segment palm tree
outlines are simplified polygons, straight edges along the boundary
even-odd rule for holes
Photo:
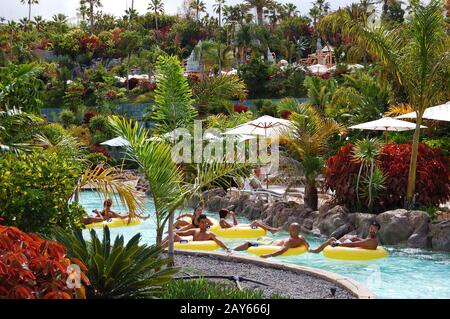
[[[136,122],[114,116],[110,120],[118,135],[128,140],[127,152],[140,167],[149,183],[150,195],[154,201],[157,229],[156,243],[161,245],[166,224],[169,220],[169,234],[170,238],[169,251],[173,255],[173,217],[175,212],[191,198],[194,194],[198,194],[215,183],[226,183],[226,179],[233,176],[238,177],[245,176],[248,165],[243,164],[203,163],[194,165],[186,164],[186,171],[182,170],[182,166],[175,163],[172,158],[172,147],[165,142],[151,141],[149,131],[139,126]],[[189,177],[188,171],[195,172],[194,177]]]
[[[157,32],[159,29],[159,15],[164,13],[164,2],[161,0],[151,0],[151,1],[148,8],[148,10],[154,11],[153,12],[155,16],[155,28]]]
[[[52,18],[55,23],[60,24],[67,24],[68,21],[68,17],[66,15],[62,14],[54,14]]]
[[[223,26],[222,25],[222,17],[223,7],[225,6],[226,0],[215,0],[215,4],[213,5],[214,11],[214,12],[218,14],[219,23],[219,27]]]
[[[193,0],[190,4],[190,8],[196,11],[196,19],[199,23],[200,19],[200,13],[205,12],[206,10],[206,4],[201,0]]]
[[[82,19],[82,22],[85,22],[86,20],[86,16],[87,16],[89,11],[86,4],[87,0],[80,0],[80,5],[78,9],[78,12]]]
[[[292,3],[287,3],[282,6],[282,8],[283,12],[286,17],[290,17],[295,16],[299,13],[298,9],[296,5]]]
[[[409,22],[392,30],[387,30],[383,25],[369,29],[362,28],[360,24],[352,19],[346,10],[341,10],[326,17],[328,23],[345,35],[351,36],[355,45],[366,51],[383,66],[383,71],[391,76],[402,88],[407,95],[409,105],[415,110],[417,116],[415,134],[414,132],[405,203],[408,208],[414,203],[416,181],[417,159],[420,136],[420,126],[422,122],[424,113],[427,108],[447,100],[448,84],[448,66],[450,62],[450,55],[448,51],[449,42],[444,14],[444,8],[440,0],[432,0],[425,5],[417,1],[411,2],[411,8]]]
[[[266,8],[274,4],[274,1],[272,0],[245,0],[249,5],[256,8],[258,25],[262,26],[264,23],[264,8]]]
[[[28,4],[29,10],[29,12],[28,19],[31,20],[31,8],[33,4],[39,4],[39,0],[20,0],[22,4]]]
[[[89,5],[88,12],[90,23],[90,32],[93,33],[94,31],[94,22],[95,12],[95,8],[102,7],[102,5],[101,0],[86,0],[86,1]]]
[[[322,172],[325,162],[324,157],[327,151],[329,139],[335,134],[345,132],[345,128],[333,120],[322,116],[313,106],[305,105],[299,105],[294,109],[290,119],[293,124],[293,129],[284,133],[282,136],[293,151],[300,158],[306,180],[305,197],[305,204],[313,210],[317,210],[318,206],[318,193],[316,185],[316,178]]]
[[[41,17],[43,16],[36,16],[34,17],[32,22],[38,32],[40,32],[44,25],[45,25],[45,20]]]

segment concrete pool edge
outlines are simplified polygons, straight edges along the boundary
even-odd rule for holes
[[[358,299],[374,299],[376,298],[373,292],[359,282],[344,276],[328,271],[314,268],[267,260],[256,257],[215,252],[175,250],[176,254],[188,255],[196,257],[213,257],[225,261],[238,262],[256,265],[262,267],[281,270],[290,271],[296,273],[302,273],[331,282],[350,292],[352,294]]]

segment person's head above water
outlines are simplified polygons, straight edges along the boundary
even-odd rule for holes
[[[374,220],[370,224],[368,232],[370,237],[376,237],[378,233],[381,228],[381,226],[378,222]]]
[[[203,206],[201,205],[199,205],[195,208],[194,215],[198,216],[202,214],[203,212]]]
[[[106,199],[104,202],[104,208],[110,208],[112,205],[112,200],[110,199]]]
[[[219,212],[219,216],[221,219],[226,218],[229,212],[230,211],[224,208],[222,208]]]
[[[199,227],[202,231],[206,231],[208,226],[207,220],[207,216],[203,214],[201,214],[198,219]]]
[[[301,227],[300,224],[296,223],[292,223],[289,228],[289,232],[291,237],[297,237],[299,236],[301,231]]]

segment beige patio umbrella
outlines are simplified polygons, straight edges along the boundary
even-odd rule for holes
[[[432,107],[426,109],[423,115],[423,118],[426,119],[440,121],[450,121],[450,101],[449,101],[445,104],[444,104]],[[396,119],[413,119],[417,116],[416,112],[413,112],[399,116],[396,117]]]
[[[277,118],[270,116],[266,115],[257,119],[243,124],[229,130],[222,134],[230,135],[252,136],[253,135],[262,136],[266,138],[275,138],[281,135],[283,131],[287,129],[293,125],[291,121],[283,119]]]
[[[402,131],[415,130],[416,124],[404,121],[403,121],[388,117],[383,117],[381,119],[369,122],[364,123],[350,127],[350,129],[371,130],[375,130],[384,131],[386,136],[386,143],[388,138],[388,131]],[[428,128],[425,126],[421,126],[421,128]]]

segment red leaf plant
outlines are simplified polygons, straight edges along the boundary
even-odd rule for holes
[[[237,113],[241,113],[246,112],[250,109],[248,107],[242,104],[238,103],[237,103],[233,105],[233,112]]]
[[[80,279],[82,284],[89,285],[89,281],[83,272],[87,268],[78,260],[71,261],[67,258],[65,247],[58,243],[53,241],[47,241],[34,234],[23,232],[17,228],[0,225],[0,299],[4,298],[11,299],[69,299],[80,295],[77,290],[83,290],[82,286],[77,288],[70,288],[67,284],[67,280],[71,274],[68,269],[71,264],[77,264],[80,268]]]
[[[433,206],[445,202],[450,199],[450,162],[439,149],[433,149],[424,144],[420,144],[418,154],[416,184],[416,203],[421,206]],[[411,154],[411,144],[402,144],[391,143],[385,144],[378,159],[377,164],[385,176],[384,189],[381,193],[377,205],[376,210],[380,211],[402,207],[405,200]],[[335,155],[329,158],[324,169],[325,187],[334,191],[337,202],[345,205],[351,209],[357,208],[356,187],[356,182],[360,164],[352,159],[353,145],[349,144],[340,149]]]

